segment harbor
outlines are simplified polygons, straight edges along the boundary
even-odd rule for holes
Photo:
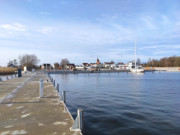
[[[50,76],[60,85],[62,89],[66,91],[67,100],[66,104],[73,117],[77,116],[76,115],[77,108],[82,108],[84,111],[84,135],[152,135],[179,135],[180,131],[180,127],[179,116],[180,110],[176,108],[178,108],[179,104],[180,72],[169,72],[163,71],[159,72],[158,71],[154,72],[148,72],[136,74],[131,72],[126,73],[126,72],[103,73],[75,74],[51,74]]]
[[[65,104],[62,100],[54,86],[52,82],[50,82],[49,78],[39,72],[37,73],[22,74],[24,75],[19,78],[14,78],[10,79],[0,82],[0,122],[1,120],[0,127],[0,135],[16,134],[20,134],[35,135],[35,134],[42,135],[60,135],[58,134],[65,135],[81,135],[81,130],[74,131],[70,130],[74,122],[74,120],[68,110]],[[40,96],[40,79],[43,79],[43,95]]]

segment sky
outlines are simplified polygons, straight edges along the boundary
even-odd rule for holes
[[[137,42],[137,58],[141,58],[141,62],[146,62],[149,58],[159,59],[163,57],[174,56],[172,55],[180,56],[180,0],[0,0],[0,66],[6,66],[9,60],[17,59],[18,60],[20,56],[27,54],[35,54],[40,60],[40,64],[48,62],[52,64],[56,62],[60,62],[62,58],[67,58],[71,63],[80,64],[83,62],[96,62],[97,56],[100,60],[100,62],[107,62],[112,60],[116,62],[127,62],[134,59],[134,54],[135,38]]]

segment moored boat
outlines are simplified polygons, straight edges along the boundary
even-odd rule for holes
[[[137,65],[136,62],[136,39],[135,42],[135,66],[134,67],[132,66],[130,70],[132,73],[144,73],[144,68],[143,70],[142,66]]]

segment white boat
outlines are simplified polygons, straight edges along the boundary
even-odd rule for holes
[[[133,67],[129,70],[133,73],[144,73],[144,68],[143,70],[142,66],[137,65],[136,62],[136,39],[135,41],[135,66],[134,67],[132,66]]]
[[[144,69],[140,68],[135,68],[137,69],[133,68],[129,70],[134,73],[144,73]]]

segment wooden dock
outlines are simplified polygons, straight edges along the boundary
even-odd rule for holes
[[[70,131],[70,127],[72,126],[74,121],[72,117],[69,113],[64,104],[60,99],[60,98],[53,86],[53,85],[44,74],[40,73],[28,73],[30,74],[25,74],[20,78],[15,78],[1,82],[0,83],[0,135],[16,135],[20,134],[33,135],[81,135],[81,132]],[[44,80],[44,94],[43,98],[39,98],[40,77]]]

